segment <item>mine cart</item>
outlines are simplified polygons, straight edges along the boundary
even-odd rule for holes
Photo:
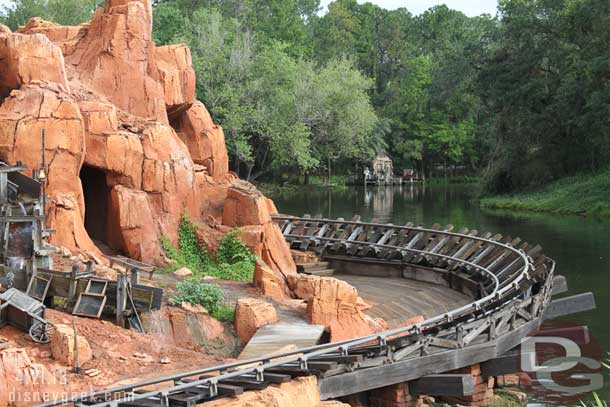
[[[43,303],[14,288],[12,288],[0,295],[0,328],[8,324],[29,333],[33,341],[39,343],[49,343],[53,329],[53,325],[45,319],[45,312],[46,308]]]

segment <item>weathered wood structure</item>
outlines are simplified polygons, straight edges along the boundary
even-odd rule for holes
[[[26,167],[21,165],[9,166],[0,162],[0,280],[5,289],[13,287],[25,293],[30,297],[51,306],[55,297],[64,298],[68,304],[75,304],[75,314],[83,316],[100,317],[103,311],[117,314],[117,323],[125,325],[127,318],[138,312],[161,308],[163,289],[140,284],[140,273],[152,274],[154,267],[119,256],[113,260],[124,267],[124,273],[119,273],[120,278],[116,281],[96,277],[91,263],[84,264],[76,263],[70,272],[54,270],[52,256],[58,250],[46,242],[54,231],[45,229],[44,170],[34,170],[35,179],[24,174]],[[93,292],[100,282],[105,286],[103,292]]]
[[[364,173],[364,184],[366,185],[370,184],[377,185],[390,185],[401,184],[403,180],[401,177],[395,177],[393,163],[392,159],[386,154],[379,154],[371,163],[371,168],[365,168]]]
[[[67,404],[98,407],[193,406],[204,401],[287,381],[296,376],[318,375],[321,394],[325,400],[405,382],[413,383],[415,392],[442,395],[462,395],[472,391],[472,383],[465,375],[446,375],[449,371],[500,358],[517,346],[529,334],[537,330],[544,318],[568,312],[566,303],[580,304],[578,311],[594,306],[589,294],[552,302],[554,283],[563,281],[555,277],[555,262],[543,255],[541,247],[523,242],[519,239],[467,229],[454,233],[451,224],[443,228],[438,224],[429,229],[413,225],[367,224],[355,219],[351,221],[284,217],[274,217],[293,249],[318,251],[334,269],[348,268],[354,271],[354,265],[362,261],[365,265],[356,273],[368,273],[379,278],[401,278],[443,285],[465,294],[471,299],[469,303],[427,318],[423,322],[373,335],[191,371],[95,392],[88,395],[51,402],[40,406],[49,407]],[[174,385],[157,387],[166,381],[173,381]]]

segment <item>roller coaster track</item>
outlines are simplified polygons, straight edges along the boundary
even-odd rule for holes
[[[543,255],[541,246],[530,245],[518,239],[465,229],[455,233],[451,224],[444,228],[436,225],[428,229],[410,224],[403,226],[361,222],[356,218],[351,221],[275,216],[274,220],[293,249],[314,250],[322,256],[404,266],[416,271],[413,275],[434,274],[449,287],[467,292],[473,296],[473,302],[419,323],[368,336],[332,343],[160,377],[142,382],[97,391],[86,395],[49,402],[38,407],[66,405],[104,407],[184,406],[189,407],[212,399],[239,394],[245,390],[261,389],[271,384],[289,381],[296,376],[317,375],[322,398],[328,399],[446,372],[498,357],[516,346],[530,333],[539,328],[552,295],[555,262]]]

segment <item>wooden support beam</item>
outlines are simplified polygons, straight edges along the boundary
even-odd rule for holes
[[[520,371],[520,356],[521,354],[519,350],[513,350],[497,357],[481,363],[481,373],[483,377],[497,376],[516,373]]]
[[[521,325],[512,331],[486,343],[468,346],[462,349],[450,350],[371,368],[358,370],[340,375],[321,379],[319,381],[320,392],[323,400],[335,398],[396,384],[411,381],[428,375],[441,373],[461,368],[492,359],[504,353],[518,345],[524,336],[538,329],[541,322],[539,318]]]
[[[220,383],[217,385],[218,391],[218,395],[223,396],[227,396],[234,397],[239,395],[243,393],[244,391],[243,387],[238,386],[234,386]]]
[[[426,376],[408,383],[409,394],[413,396],[423,395],[438,396],[468,396],[474,394],[474,377],[469,374],[441,374]]]
[[[592,310],[596,308],[595,298],[593,292],[587,292],[555,300],[551,302],[544,312],[544,319],[552,319],[560,317],[588,311]]]

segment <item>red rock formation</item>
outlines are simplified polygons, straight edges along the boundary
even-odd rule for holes
[[[261,260],[257,260],[254,273],[253,282],[255,286],[259,291],[263,295],[274,299],[278,301],[281,301],[287,298],[287,294],[286,290],[287,286],[284,279],[276,274],[268,265]]]
[[[229,335],[225,335],[224,325],[220,322],[207,314],[202,312],[196,313],[177,307],[164,307],[160,310],[149,313],[143,314],[143,323],[148,333],[156,338],[165,345],[171,345],[185,349],[194,350],[208,349],[210,344],[217,343],[223,343],[229,349],[231,347]]]
[[[67,63],[73,66],[80,81],[97,94],[104,96],[119,108],[127,112],[143,118],[167,123],[167,116],[164,93],[156,60],[155,46],[152,40],[152,13],[150,1],[124,1],[108,0],[104,9],[97,9],[83,39],[77,43],[73,52],[67,56]]]
[[[159,238],[164,235],[175,243],[180,216],[185,213],[211,237],[202,239],[213,246],[219,241],[218,237],[234,226],[245,227],[242,236],[248,237],[250,247],[268,264],[287,294],[284,277],[295,272],[295,266],[279,229],[271,222],[269,214],[277,212],[274,206],[252,187],[240,183],[230,188],[237,178],[228,172],[228,159],[222,128],[214,123],[204,105],[195,100],[195,78],[189,49],[182,45],[156,47],[152,40],[152,14],[149,0],[107,0],[105,7],[96,10],[91,22],[74,27],[65,27],[34,18],[16,34],[5,28],[0,30],[0,159],[10,163],[21,161],[33,170],[41,164],[41,130],[46,129],[46,160],[48,164],[48,227],[58,230],[51,243],[76,251],[99,253],[91,237],[134,258],[159,263],[164,260]]]
[[[201,407],[269,407],[273,406],[290,407],[322,407],[325,405],[321,401],[316,377],[300,377],[290,382],[275,386],[271,386],[261,391],[250,391],[231,399],[222,399],[201,404]]]
[[[276,311],[273,305],[261,300],[253,298],[243,298],[238,300],[235,315],[235,328],[240,341],[243,345],[247,344],[258,329],[262,326],[278,322]]]
[[[177,131],[180,138],[186,145],[194,162],[197,164],[205,166],[206,172],[212,176],[217,180],[222,179],[228,174],[228,158],[223,130],[220,126],[214,124],[209,112],[201,102],[195,100],[195,103],[183,114],[175,118],[172,122]]]
[[[23,86],[37,81],[55,83],[61,91],[68,91],[67,79],[62,52],[45,36],[41,35],[0,34],[0,59],[3,63],[0,72],[0,99],[8,96],[12,90],[21,88]]]
[[[165,101],[169,118],[176,117],[190,108],[195,100],[195,73],[192,64],[190,49],[184,45],[171,45],[156,48],[156,55],[162,84],[164,88]]]
[[[254,248],[254,253],[270,266],[276,276],[276,280],[283,282],[288,276],[296,274],[296,267],[288,246],[278,226],[272,221],[269,202],[253,185],[245,181],[237,181],[228,191],[223,213],[223,225],[245,227],[240,235],[248,245]],[[287,287],[283,287],[285,292],[288,292]],[[275,210],[274,205],[271,210]]]
[[[75,366],[75,337],[73,328],[70,326],[58,324],[52,337],[50,346],[51,348],[51,353],[54,359],[66,366],[73,367]],[[85,337],[79,334],[78,335],[77,340],[79,360],[80,364],[85,364],[93,358],[93,353],[89,344]]]
[[[63,54],[67,55],[72,53],[77,42],[87,33],[88,23],[77,26],[63,26],[37,18],[32,18],[26,25],[20,28],[17,32],[27,34],[43,34],[51,40],[55,44],[61,48]]]
[[[346,282],[330,277],[323,277],[300,275],[296,277],[291,277],[288,281],[296,296],[307,301],[307,316],[312,324],[324,325],[331,336],[331,342],[335,342],[380,332],[387,330],[385,321],[378,319],[373,319],[362,312],[368,306],[358,295],[357,290]]]

